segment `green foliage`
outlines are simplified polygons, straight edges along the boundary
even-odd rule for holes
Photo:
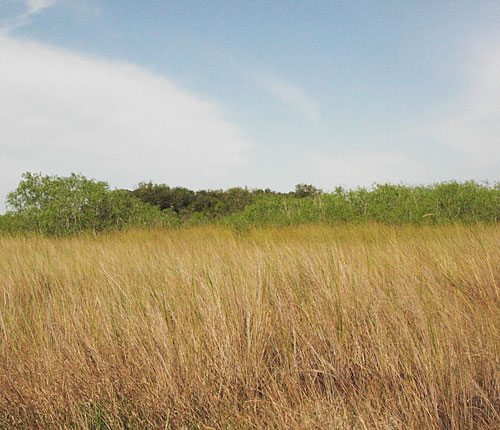
[[[246,188],[235,187],[225,191],[219,190],[206,190],[194,191],[181,187],[176,187],[172,188],[164,184],[143,183],[139,184],[138,188],[133,191],[133,195],[146,203],[156,206],[162,210],[171,209],[185,220],[191,217],[195,214],[203,213],[203,218],[219,218],[243,210],[254,201],[257,195],[262,192],[261,190],[251,191]],[[197,214],[196,219],[200,218]]]
[[[2,230],[11,233],[29,231],[54,236],[77,233],[83,231],[92,231],[96,232],[108,229],[116,229],[132,226],[152,227],[156,226],[163,227],[175,223],[175,218],[170,214],[162,212],[156,208],[146,204],[135,198],[130,192],[123,190],[111,191],[107,183],[94,181],[79,175],[73,174],[68,177],[46,176],[39,174],[25,173],[18,187],[7,196],[7,204],[12,211],[3,217],[0,226]]]
[[[246,231],[249,227],[269,225],[284,226],[312,223],[362,222],[371,221],[390,224],[440,224],[457,222],[468,223],[500,221],[500,184],[450,181],[427,186],[413,186],[386,184],[374,185],[371,189],[363,188],[348,191],[338,186],[334,191],[327,193],[311,185],[298,184],[292,193],[279,193],[269,190],[234,188],[226,190],[206,190],[194,191],[181,187],[172,188],[164,184],[142,183],[134,191],[120,190],[110,190],[107,183],[90,180],[80,175],[73,174],[68,177],[44,176],[37,174],[26,173],[16,190],[9,194],[7,202],[12,211],[0,217],[0,232],[17,233],[33,232],[57,236],[85,231],[98,231],[131,227],[168,227],[182,224],[192,226],[214,223],[231,226],[238,231]]]
[[[323,191],[317,188],[312,185],[306,184],[297,184],[295,188],[295,193],[294,191],[293,195],[298,198],[313,197],[321,194],[322,192]]]
[[[500,222],[500,184],[491,186],[470,181],[462,183],[452,181],[428,186],[414,187],[388,184],[376,185],[370,190],[363,188],[347,191],[340,187],[329,193],[316,194],[307,198],[291,196],[275,195],[260,197],[243,211],[223,219],[226,225],[274,225],[281,226],[311,223],[362,222],[372,221],[390,224],[441,224],[457,222],[468,223],[487,222]]]
[[[0,233],[5,233],[11,235],[17,235],[24,234],[30,230],[31,223],[29,218],[24,214],[15,213],[11,212],[8,212],[4,215],[0,215]]]
[[[178,214],[183,214],[195,200],[195,193],[191,190],[181,187],[170,188],[170,187],[164,184],[154,184],[150,182],[148,183],[140,183],[138,188],[133,191],[133,195],[142,201],[158,207],[162,210],[170,209]]]

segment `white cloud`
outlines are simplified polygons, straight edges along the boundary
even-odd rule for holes
[[[0,70],[0,131],[0,200],[16,185],[22,172],[29,170],[60,174],[79,172],[89,176],[107,180],[114,186],[129,187],[141,180],[151,180],[194,187],[228,186],[228,177],[234,169],[246,165],[249,145],[236,125],[224,119],[216,106],[178,87],[170,81],[134,66],[92,59],[36,43],[17,40],[0,35],[0,56],[2,63]]]
[[[479,53],[470,57],[470,72],[472,76],[469,84],[452,107],[438,120],[428,127],[427,131],[429,135],[440,143],[445,144],[468,156],[471,163],[477,166],[486,165],[500,161],[500,43],[479,47]]]

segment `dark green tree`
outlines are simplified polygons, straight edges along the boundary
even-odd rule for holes
[[[300,198],[313,197],[322,194],[322,190],[312,185],[306,184],[298,184],[295,186],[295,190],[293,194],[295,197]]]

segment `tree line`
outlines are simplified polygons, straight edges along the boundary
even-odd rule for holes
[[[162,210],[171,210],[183,220],[187,220],[194,214],[200,214],[208,218],[221,218],[244,210],[258,199],[264,197],[288,197],[297,198],[312,197],[322,194],[323,191],[311,185],[303,184],[296,185],[295,190],[288,193],[282,193],[266,189],[252,189],[236,187],[225,190],[203,190],[195,191],[182,187],[170,187],[164,184],[157,184],[142,182],[136,189],[132,191],[132,195],[142,201],[157,207]]]
[[[369,221],[396,224],[425,224],[495,222],[500,222],[500,183],[491,184],[472,181],[452,181],[420,186],[377,184],[369,188],[345,189],[339,186],[329,193],[308,184],[298,184],[293,191],[286,193],[273,191],[269,189],[252,189],[237,187],[224,190],[193,190],[148,182],[140,183],[134,190],[112,190],[106,182],[98,181],[74,174],[64,177],[28,173],[24,174],[17,188],[7,195],[8,212],[0,217],[0,233],[11,234],[37,233],[52,236],[59,236],[87,231],[94,232],[127,228],[163,228],[215,223],[239,229],[267,225],[283,226],[310,223],[365,222]]]

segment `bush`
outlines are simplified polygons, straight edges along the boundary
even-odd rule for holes
[[[111,191],[107,183],[88,179],[80,175],[73,174],[68,177],[46,176],[39,174],[25,173],[17,189],[10,193],[7,198],[7,203],[11,211],[1,219],[0,229],[12,233],[18,231],[30,231],[53,236],[58,236],[86,231],[98,232],[107,229],[118,229],[131,226],[152,227],[162,227],[174,225],[177,221],[171,212],[164,212],[135,198],[130,192],[123,190]]]
[[[390,224],[441,224],[457,222],[469,224],[480,222],[492,223],[500,221],[500,183],[492,187],[486,183],[482,184],[471,181],[461,183],[453,181],[427,186],[418,186],[414,187],[388,184],[376,185],[371,189],[361,188],[347,191],[338,186],[332,193],[316,193],[309,196],[273,195],[260,197],[243,211],[225,218],[224,223],[230,225],[275,225],[279,226],[316,223],[361,222],[372,221]]]

